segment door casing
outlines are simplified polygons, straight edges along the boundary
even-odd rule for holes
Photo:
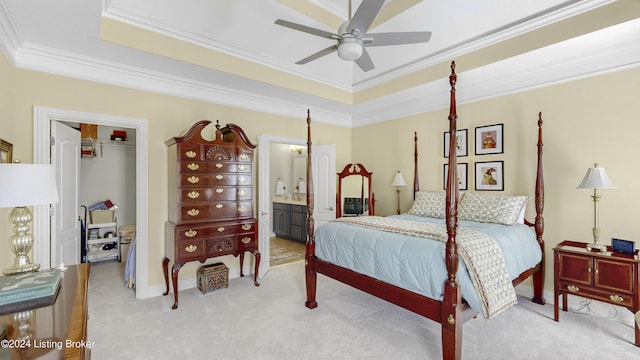
[[[262,258],[259,270],[259,278],[263,277],[268,273],[270,258],[269,254],[270,248],[270,216],[272,216],[270,184],[270,144],[274,143],[306,146],[306,140],[302,139],[281,137],[269,135],[262,135],[259,137],[258,168],[258,179],[259,189],[258,208],[259,230],[259,249]],[[333,167],[325,171],[326,167],[320,167],[324,170],[319,174],[319,168],[311,163],[314,167],[314,186],[315,198],[323,197],[321,202],[323,207],[322,211],[324,216],[321,220],[327,222],[331,215],[331,211],[335,219],[335,206],[325,204],[335,204],[335,183],[336,179],[335,162],[335,145],[320,145],[323,155],[326,159],[324,164],[333,164]],[[328,194],[318,194],[319,189],[333,192]],[[318,200],[316,200],[314,214],[317,214],[318,204]],[[325,184],[325,186],[318,187],[318,184]],[[324,179],[320,182],[316,180],[320,178]],[[314,149],[319,145],[312,145]],[[311,154],[314,158],[317,155]],[[333,152],[331,156],[331,149]]]
[[[136,272],[136,299],[142,299],[160,295],[162,286],[154,287],[153,292],[148,285],[148,188],[148,121],[144,119],[76,111],[38,106],[33,107],[33,163],[40,164],[49,164],[51,160],[51,148],[50,144],[51,122],[56,121],[84,123],[108,126],[131,128],[136,129]],[[41,264],[41,269],[49,269],[51,265],[51,228],[49,210],[49,206],[34,206],[33,211],[33,234],[36,240],[33,249],[34,262]]]

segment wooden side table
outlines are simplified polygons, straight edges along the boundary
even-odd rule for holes
[[[42,358],[78,360],[89,359],[95,342],[87,340],[88,305],[87,301],[90,266],[89,262],[77,265],[72,265],[65,270],[60,289],[54,304],[0,316],[0,328],[4,327],[9,344],[22,344],[16,347],[12,345],[0,352],[0,356],[10,354],[7,358],[16,359],[38,359]]]
[[[639,292],[640,284],[640,261],[637,249],[634,255],[612,252],[609,246],[606,252],[593,252],[586,250],[586,243],[571,241],[560,242],[554,250],[554,320],[559,322],[559,304],[558,297],[562,294],[562,305],[563,311],[567,311],[567,294],[570,294],[625,307],[638,316],[640,316],[640,296]],[[635,333],[635,345],[640,347],[640,324],[634,321]]]

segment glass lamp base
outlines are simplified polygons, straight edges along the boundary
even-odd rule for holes
[[[14,224],[14,235],[11,236],[9,240],[9,244],[11,251],[16,255],[12,267],[3,270],[3,275],[11,275],[28,272],[34,272],[39,270],[40,266],[39,264],[35,264],[30,262],[28,254],[32,247],[34,242],[34,238],[29,232],[29,225],[28,225],[32,218],[30,210],[26,207],[14,207],[9,215],[9,222]]]
[[[595,243],[589,243],[588,245],[587,243],[586,249],[589,251],[602,252],[606,252],[607,250],[607,246],[603,244]]]
[[[28,257],[25,262],[21,262],[19,257],[17,257],[14,262],[13,266],[3,270],[3,275],[13,275],[28,272],[35,272],[39,270],[41,264],[36,264],[30,263]]]

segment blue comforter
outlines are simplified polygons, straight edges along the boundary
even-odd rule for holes
[[[437,300],[442,300],[444,287],[447,276],[445,257],[445,243],[440,241],[373,229],[337,222],[330,222],[317,228],[315,235],[315,252],[317,257],[323,260]],[[511,279],[515,279],[521,273],[539,263],[542,257],[541,250],[530,227],[522,224],[508,226],[499,224],[460,221],[459,226],[483,232],[494,238],[500,246]],[[461,288],[462,296],[475,311],[482,312],[482,305],[462,259],[458,270],[457,279]],[[402,219],[416,221],[444,224],[444,219],[436,219],[405,214],[394,216]]]

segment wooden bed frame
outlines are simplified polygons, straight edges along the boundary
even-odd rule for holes
[[[320,273],[428,318],[441,324],[443,359],[461,359],[462,343],[462,324],[477,314],[461,299],[461,292],[456,276],[459,262],[456,239],[456,231],[458,223],[458,207],[459,191],[457,179],[457,159],[455,146],[449,147],[445,218],[448,236],[445,253],[448,278],[444,285],[444,298],[440,301],[435,300],[319,259],[315,255],[314,220],[313,216],[314,202],[312,169],[310,115],[308,110],[307,115],[308,160],[307,165],[307,197],[308,223],[305,262],[305,272],[307,299],[305,306],[312,309],[317,307],[316,296],[317,273]],[[544,186],[542,164],[542,118],[539,112],[538,126],[537,161],[537,170],[535,192],[535,205],[536,215],[534,224],[525,220],[526,225],[534,227],[537,240],[542,251],[542,260],[537,266],[526,271],[513,281],[514,286],[533,276],[534,293],[533,302],[543,305],[544,261],[543,220]],[[455,88],[457,77],[455,71],[455,62],[452,62],[449,80],[451,86],[449,124],[450,144],[456,144],[457,117],[456,108]],[[416,132],[414,190],[418,191],[417,170],[417,134]]]

